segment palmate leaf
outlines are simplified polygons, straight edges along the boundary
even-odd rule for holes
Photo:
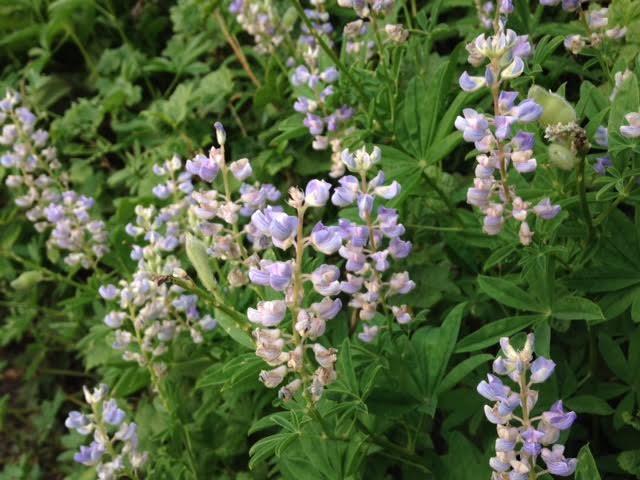
[[[478,284],[481,290],[495,300],[503,304],[520,310],[541,312],[545,311],[545,309],[536,298],[526,292],[518,287],[511,281],[502,278],[479,275],[478,278]]]
[[[582,320],[593,321],[604,320],[605,318],[599,306],[590,300],[589,299],[575,296],[566,296],[559,299],[553,304],[552,311],[552,315],[556,318],[563,320]]]
[[[296,433],[278,433],[262,439],[253,445],[249,451],[250,458],[249,463],[249,468],[254,469],[256,465],[272,457],[277,456],[289,445],[295,441],[298,436]]]
[[[501,337],[508,337],[525,329],[534,323],[546,321],[546,317],[542,315],[526,315],[522,316],[509,317],[486,324],[482,327],[461,340],[456,346],[455,352],[460,353],[477,351],[487,347],[495,345]]]
[[[601,480],[595,461],[592,455],[588,444],[582,447],[578,455],[578,465],[575,474],[575,480]]]

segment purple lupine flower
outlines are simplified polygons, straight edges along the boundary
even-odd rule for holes
[[[252,175],[252,168],[250,163],[247,158],[243,158],[233,162],[229,165],[229,169],[235,178],[240,181],[244,181]]]
[[[620,127],[620,132],[624,137],[632,139],[640,138],[640,112],[633,112],[625,115],[625,118],[629,125],[625,125]]]
[[[524,441],[523,448],[525,452],[529,455],[533,456],[537,456],[541,452],[542,448],[540,443],[544,436],[544,432],[539,431],[531,426],[521,433],[521,436]]]
[[[305,203],[310,206],[315,207],[321,207],[325,205],[329,198],[331,185],[323,180],[312,179],[307,185],[305,191]]]
[[[291,83],[295,86],[300,86],[307,83],[309,79],[310,74],[308,68],[305,66],[298,66],[295,71],[291,78]]]
[[[340,282],[340,288],[342,292],[352,295],[359,291],[362,287],[364,280],[362,277],[354,275],[347,273],[347,280]],[[358,271],[362,269],[361,266],[360,269],[351,271]]]
[[[294,110],[300,113],[306,113],[311,112],[315,110],[316,106],[315,102],[303,96],[298,98],[294,104]]]
[[[378,213],[377,220],[379,224],[381,232],[388,238],[395,238],[404,234],[405,230],[404,226],[398,222],[398,214],[396,209],[383,207],[382,206],[378,208]]]
[[[408,256],[412,249],[412,243],[409,241],[403,241],[398,237],[394,237],[391,241],[389,245],[389,252],[394,259],[402,259]]]
[[[601,126],[599,126],[596,132],[595,137],[595,141],[597,145],[607,148],[609,143],[608,140],[608,131],[607,127]]]
[[[552,205],[550,198],[543,198],[532,210],[541,218],[546,220],[550,220],[556,217],[559,213],[562,208],[558,205]]]
[[[464,118],[459,116],[456,118],[455,125],[458,130],[462,131],[464,140],[468,142],[475,142],[480,140],[485,136],[489,126],[488,121],[484,115],[480,114],[472,109],[468,108],[463,110]]]
[[[298,220],[295,216],[290,216],[282,212],[274,212],[272,216],[268,229],[273,242],[275,246],[283,250],[285,250],[291,246],[296,236],[296,231],[298,224]]]
[[[328,297],[324,297],[321,302],[316,302],[311,305],[311,310],[319,317],[325,320],[329,320],[335,317],[340,311],[342,307],[342,301],[338,298],[332,300]]]
[[[496,128],[495,135],[497,139],[502,140],[509,138],[511,135],[512,126],[517,122],[517,118],[512,116],[497,115],[495,118],[495,122]]]
[[[487,86],[487,79],[483,76],[470,76],[466,70],[459,78],[459,82],[460,88],[464,91],[468,92],[472,92],[484,87]]]
[[[350,245],[342,245],[338,251],[341,257],[347,260],[345,267],[348,271],[357,273],[361,271],[364,267],[366,263],[366,257],[363,252],[362,247],[357,247]]]
[[[111,399],[103,403],[102,410],[102,417],[106,423],[117,426],[121,424],[125,417],[125,412],[119,408],[117,403],[115,399]]]
[[[408,272],[402,272],[393,274],[389,282],[389,284],[391,291],[403,294],[407,293],[415,288],[415,282],[410,280]]]
[[[313,229],[310,238],[312,246],[317,250],[327,255],[335,254],[342,246],[342,236],[339,227],[326,227],[320,222],[318,222]]]
[[[490,401],[499,401],[506,398],[511,393],[511,389],[503,384],[503,382],[497,377],[491,374],[487,375],[488,382],[483,380],[478,384],[477,389],[478,393]]]
[[[193,159],[186,161],[186,170],[193,175],[198,176],[210,184],[215,178],[219,170],[219,162],[214,158],[205,156],[201,154],[197,154]]]
[[[249,271],[249,277],[254,284],[263,285],[268,285],[276,291],[285,291],[290,284],[292,279],[292,266],[291,262],[273,262],[266,260],[260,260],[260,269],[252,268]]]
[[[394,180],[390,185],[386,186],[378,186],[374,188],[374,193],[378,196],[388,200],[395,198],[399,194],[401,190],[401,186],[398,182]]]
[[[525,123],[532,122],[540,118],[543,112],[542,107],[532,99],[527,99],[520,103],[518,106],[513,108],[513,114],[517,117],[518,121]]]
[[[340,272],[339,268],[333,265],[329,265],[323,264],[311,273],[311,280],[316,291],[323,296],[336,296],[341,290],[339,278],[340,278]]]
[[[92,466],[97,464],[100,460],[104,454],[106,449],[105,445],[94,440],[89,446],[81,446],[80,451],[74,455],[74,461],[83,464],[87,466]]]
[[[563,408],[563,404],[562,400],[559,400],[554,403],[550,409],[542,414],[543,420],[550,425],[559,430],[565,430],[570,428],[578,416],[572,411],[565,412]]]
[[[552,361],[543,357],[538,357],[531,365],[531,374],[530,381],[533,383],[543,383],[554,373],[556,363]]]
[[[106,300],[112,300],[117,297],[119,293],[119,289],[115,285],[111,284],[106,284],[108,285],[103,285],[99,287],[99,293],[102,298]]]
[[[358,338],[365,343],[369,343],[373,342],[376,338],[379,332],[379,326],[372,326],[364,325],[362,332],[358,333]]]
[[[259,324],[266,327],[273,327],[279,324],[284,318],[287,309],[285,301],[280,300],[275,300],[271,301],[262,301],[257,304],[257,309],[249,308],[247,312],[247,316],[251,322]]]
[[[310,135],[319,135],[323,133],[324,129],[324,123],[323,118],[319,116],[311,113],[307,113],[303,122],[304,126],[308,127]]]
[[[332,66],[323,71],[320,75],[321,80],[328,83],[332,83],[336,81],[339,77],[339,73],[337,69],[336,68]]]
[[[77,411],[70,411],[66,420],[65,421],[65,426],[71,430],[75,430],[82,435],[86,435],[90,433],[93,429],[93,425],[87,416]]]
[[[153,187],[152,192],[156,197],[163,200],[169,198],[172,192],[172,190],[169,185],[170,184],[160,184]]]
[[[109,327],[113,329],[120,328],[124,322],[126,318],[126,313],[119,311],[109,312],[104,318],[104,323]]]
[[[410,314],[406,305],[400,306],[392,306],[392,313],[394,317],[399,324],[403,325],[407,324],[411,322],[412,318]]]
[[[564,445],[555,444],[550,451],[547,447],[542,450],[541,456],[547,467],[547,470],[552,474],[562,476],[567,476],[571,475],[575,472],[577,465],[577,459],[573,458],[568,459],[564,457]]]

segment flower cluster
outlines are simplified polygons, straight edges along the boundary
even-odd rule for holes
[[[93,218],[90,213],[95,201],[70,189],[68,176],[57,157],[56,149],[48,144],[49,135],[45,130],[36,129],[37,117],[27,108],[20,105],[20,95],[14,92],[8,92],[0,104],[0,123],[2,130],[0,137],[0,144],[7,148],[0,158],[0,164],[12,172],[6,179],[5,184],[16,193],[15,204],[26,211],[25,215],[34,225],[38,232],[51,231],[47,244],[49,248],[61,250],[66,253],[64,260],[67,265],[89,268],[108,252],[106,231],[104,221]]]
[[[498,377],[489,373],[487,381],[481,381],[476,390],[484,397],[495,404],[484,406],[487,419],[497,425],[496,454],[489,462],[493,470],[492,480],[524,480],[540,478],[547,473],[560,476],[569,476],[576,470],[577,459],[564,457],[564,446],[557,443],[561,432],[569,429],[577,418],[573,411],[565,411],[561,400],[554,403],[551,408],[537,416],[531,415],[538,401],[538,392],[531,387],[544,382],[554,373],[555,363],[551,360],[539,356],[534,360],[535,339],[533,334],[528,334],[523,350],[516,350],[506,337],[500,339],[501,353],[493,363],[493,370],[496,375],[507,376],[518,386],[515,391]],[[545,463],[546,469],[540,468],[537,464],[538,456]],[[521,410],[521,416],[516,415],[517,408]]]
[[[551,6],[555,6],[561,3],[563,10],[570,12],[578,12],[586,27],[586,35],[576,34],[568,35],[564,41],[565,48],[575,55],[579,54],[585,47],[599,48],[606,39],[618,40],[623,38],[626,34],[628,28],[617,26],[609,28],[609,9],[597,7],[589,10],[583,10],[582,5],[587,0],[540,0],[540,5]]]
[[[64,424],[67,428],[85,436],[93,433],[93,441],[87,446],[81,446],[79,452],[75,454],[74,460],[84,465],[95,467],[98,479],[103,480],[112,480],[123,477],[138,478],[136,472],[144,466],[148,459],[148,453],[139,451],[138,442],[137,425],[133,422],[126,422],[126,413],[120,409],[116,400],[108,397],[108,386],[101,384],[92,391],[84,387],[85,399],[91,409],[91,413],[85,414],[78,411],[71,411]]]
[[[470,108],[463,109],[463,115],[456,118],[455,127],[463,133],[464,140],[473,144],[480,153],[476,158],[477,162],[473,187],[469,188],[466,202],[477,207],[485,214],[483,230],[490,235],[497,235],[503,230],[506,214],[520,223],[519,235],[522,245],[531,244],[533,234],[526,220],[532,205],[518,196],[513,186],[509,185],[508,168],[511,163],[519,174],[533,172],[537,166],[537,161],[533,156],[534,134],[524,131],[514,132],[516,125],[536,121],[542,114],[542,107],[532,99],[526,99],[517,104],[518,93],[501,89],[504,82],[519,76],[524,72],[524,59],[530,55],[531,47],[527,36],[519,36],[512,30],[504,28],[504,19],[497,21],[497,30],[494,35],[488,37],[482,34],[467,46],[469,64],[478,68],[488,60],[484,76],[472,76],[465,71],[460,78],[460,87],[467,92],[489,87],[493,100],[493,115],[478,112]],[[543,219],[553,218],[559,212],[559,207],[551,205],[549,199],[545,199],[532,210]],[[503,2],[506,6],[503,11],[510,12],[510,2]]]
[[[314,138],[312,147],[317,150],[325,150],[331,147],[332,155],[332,176],[340,176],[344,171],[340,163],[339,158],[343,139],[351,130],[348,126],[348,121],[354,116],[355,110],[347,105],[343,105],[337,108],[330,107],[330,99],[335,94],[334,84],[339,80],[339,71],[333,66],[321,68],[321,49],[314,35],[303,24],[298,46],[302,62],[297,65],[291,75],[291,84],[296,88],[297,98],[294,104],[294,109],[305,116],[303,123]],[[305,14],[312,24],[315,34],[328,39],[333,30],[328,13],[324,10],[324,1],[315,1],[313,9],[306,9]],[[296,60],[290,59],[294,66]]]
[[[246,32],[253,36],[256,46],[256,50],[260,53],[273,53],[282,43],[289,30],[285,26],[287,22],[280,21],[271,0],[261,0],[257,1],[241,0],[233,0],[229,7],[230,13],[234,14],[238,22]]]
[[[409,292],[416,286],[407,272],[394,273],[386,281],[382,278],[390,268],[390,260],[407,258],[412,248],[412,242],[401,240],[406,228],[398,221],[398,213],[395,209],[379,206],[374,217],[374,203],[376,198],[390,200],[399,195],[401,188],[398,182],[394,181],[385,186],[385,174],[381,169],[371,178],[375,166],[381,159],[381,150],[376,146],[370,154],[363,148],[352,153],[345,149],[342,154],[342,160],[348,170],[358,175],[347,175],[339,179],[339,186],[335,190],[331,198],[333,204],[341,208],[356,205],[361,223],[341,219],[339,223],[345,243],[339,250],[339,254],[346,260],[347,280],[342,290],[352,296],[349,304],[358,314],[359,319],[367,322],[373,319],[380,306],[386,306],[388,297]],[[405,324],[412,320],[406,305],[397,306],[393,305],[390,310],[398,323]],[[359,337],[365,341],[371,341],[377,333],[377,327],[367,327]]]
[[[170,342],[183,331],[188,331],[194,343],[201,343],[205,332],[215,328],[217,322],[208,314],[202,315],[199,309],[197,296],[186,292],[181,286],[162,281],[174,277],[185,279],[187,275],[176,255],[186,242],[187,234],[199,238],[214,261],[224,261],[227,268],[227,282],[232,288],[247,284],[247,270],[252,261],[248,256],[243,240],[247,236],[258,250],[265,247],[265,239],[248,224],[241,226],[241,218],[248,218],[258,209],[279,198],[280,194],[273,186],[244,183],[253,173],[248,159],[244,158],[227,165],[225,158],[226,133],[220,123],[215,124],[218,147],[211,148],[208,156],[199,154],[186,162],[186,170],[182,171],[182,161],[175,156],[161,165],[155,165],[153,170],[163,181],[152,189],[158,199],[171,201],[163,207],[137,205],[135,222],[126,225],[126,232],[132,237],[143,240],[145,244],[133,244],[131,258],[137,262],[137,269],[131,280],[122,280],[116,285],[105,285],[100,288],[101,297],[118,305],[104,319],[104,323],[115,330],[114,348],[123,351],[123,359],[154,369],[154,375],[162,376],[167,368],[162,359],[167,352]],[[212,184],[220,174],[223,191],[196,187],[193,182],[196,177],[208,184]],[[237,188],[233,188],[231,176],[238,182]]]
[[[345,25],[343,33],[346,40],[345,45],[345,51],[350,54],[356,54],[365,49],[365,59],[369,59],[373,54],[375,47],[375,41],[368,38],[368,33],[372,32],[377,39],[381,41],[381,34],[383,30],[390,41],[394,43],[403,43],[407,41],[409,33],[402,24],[386,24],[382,30],[381,27],[386,16],[393,10],[394,4],[394,0],[338,0],[338,4],[342,7],[353,9],[359,18]]]
[[[268,388],[276,388],[291,373],[296,377],[279,390],[281,398],[287,400],[303,387],[311,401],[318,401],[325,387],[337,378],[334,367],[338,352],[316,341],[326,330],[327,321],[336,317],[344,306],[338,295],[345,293],[351,296],[349,304],[363,320],[372,320],[376,310],[389,296],[410,291],[415,286],[406,272],[392,275],[387,282],[381,277],[389,268],[389,257],[405,258],[412,245],[399,239],[405,229],[398,221],[396,210],[379,207],[377,217],[372,217],[375,196],[389,200],[400,192],[397,181],[385,186],[382,171],[367,182],[367,174],[380,157],[380,150],[376,148],[372,154],[360,149],[355,155],[345,150],[341,156],[347,169],[361,173],[360,181],[352,175],[341,178],[332,195],[330,184],[322,180],[311,180],[303,191],[296,188],[290,190],[289,206],[296,212],[291,216],[281,208],[268,207],[253,214],[252,223],[257,231],[271,239],[274,247],[286,253],[293,248],[294,257],[284,261],[262,258],[248,274],[254,284],[271,288],[275,293],[246,312],[250,321],[255,324],[256,354],[274,369],[262,371],[259,378]],[[365,223],[360,224],[343,219],[335,226],[325,226],[321,221],[315,224],[309,234],[305,235],[304,223],[307,210],[324,207],[330,201],[341,207],[357,204],[360,217]],[[305,255],[309,247],[319,253],[328,256],[338,253],[346,262],[344,276],[337,265],[325,263],[306,271]],[[399,323],[407,323],[411,319],[406,306],[393,306],[393,313]],[[367,327],[360,338],[367,340],[374,339],[379,327]],[[292,327],[290,332],[281,326],[288,316]],[[305,353],[312,350],[315,363],[311,362]],[[385,238],[389,240],[387,248],[381,248]]]

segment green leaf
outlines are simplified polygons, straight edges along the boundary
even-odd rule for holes
[[[570,296],[562,298],[553,304],[552,313],[554,317],[563,320],[584,320],[589,321],[604,320],[604,316],[599,306],[590,300],[582,297]]]
[[[351,352],[350,338],[346,338],[341,344],[339,352],[339,358],[337,363],[338,375],[339,377],[348,388],[350,392],[354,393],[355,395],[359,395],[358,383],[354,369]]]
[[[481,290],[495,300],[503,304],[520,310],[542,312],[544,309],[535,298],[509,281],[502,278],[492,277],[480,275],[478,278],[478,283]]]
[[[466,307],[466,302],[456,306],[448,313],[440,327],[436,331],[436,340],[426,352],[428,380],[428,393],[435,392],[437,386],[444,376],[448,363],[456,344],[464,311]]]
[[[206,246],[198,239],[191,234],[187,234],[186,239],[186,252],[188,257],[195,269],[200,280],[207,290],[212,291],[216,289],[216,283],[209,261],[209,257],[206,250]]]
[[[252,469],[258,464],[270,457],[279,454],[284,448],[292,443],[298,436],[298,434],[288,433],[279,433],[262,439],[255,443],[251,448],[249,452],[250,455],[249,468]]]
[[[230,337],[238,343],[250,349],[255,349],[255,345],[250,335],[244,331],[241,325],[233,318],[219,309],[215,309],[215,317],[218,323]]]
[[[578,454],[578,462],[575,474],[575,480],[601,480],[601,478],[588,444],[581,448]]]
[[[479,354],[468,358],[456,365],[443,379],[437,387],[437,394],[441,394],[446,392],[454,387],[471,372],[480,366],[494,359],[494,356],[487,354]]]
[[[455,352],[460,353],[477,351],[493,345],[497,344],[499,339],[504,336],[510,336],[525,329],[535,322],[544,321],[546,317],[539,315],[525,315],[519,316],[509,317],[489,323],[479,329],[461,340],[457,345]]]
[[[617,462],[621,469],[636,476],[640,476],[640,450],[631,450],[625,451],[619,454],[617,458]]]
[[[600,398],[592,395],[579,395],[566,400],[566,404],[573,410],[579,413],[585,413],[595,415],[601,415],[605,416],[613,414],[614,411],[607,402]]]
[[[611,371],[626,382],[630,382],[630,376],[629,367],[623,352],[619,345],[608,335],[604,332],[599,335],[599,349],[605,362]]]

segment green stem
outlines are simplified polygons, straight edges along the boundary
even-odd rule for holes
[[[579,165],[578,164],[577,180],[581,209],[587,228],[587,242],[589,242],[593,236],[594,228],[591,215],[589,208],[586,194],[585,177],[585,165],[586,161],[584,155],[581,155]]]
[[[41,271],[52,279],[86,292],[94,293],[94,290],[65,276],[48,269],[47,268],[25,259],[11,252],[4,251],[0,251],[0,254],[15,261],[28,268],[40,270]]]
[[[594,225],[597,226],[601,224],[618,206],[622,202],[627,199],[637,181],[640,176],[636,175],[631,177],[627,184],[625,186],[622,192],[620,192],[615,201],[604,211],[599,214],[594,221]]]

